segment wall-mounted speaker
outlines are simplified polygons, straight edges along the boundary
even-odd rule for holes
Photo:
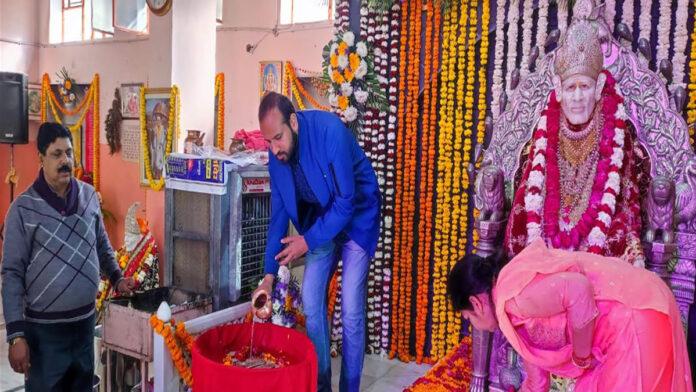
[[[28,99],[27,90],[28,80],[27,75],[19,73],[0,72],[0,143],[5,143],[24,144],[28,143]]]

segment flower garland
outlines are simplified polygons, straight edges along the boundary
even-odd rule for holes
[[[393,293],[396,292],[396,288],[392,286],[394,273],[393,269],[396,263],[393,256],[395,251],[394,244],[394,223],[396,203],[395,195],[396,189],[395,175],[396,171],[395,159],[396,155],[396,136],[398,108],[398,88],[401,84],[397,78],[400,67],[401,52],[400,47],[400,39],[402,28],[402,9],[399,2],[395,2],[391,7],[389,37],[389,52],[391,61],[389,67],[389,112],[386,139],[386,153],[385,170],[387,174],[385,180],[384,192],[385,196],[382,218],[383,233],[385,246],[384,251],[384,275],[382,279],[382,296],[381,301],[384,305],[381,314],[382,327],[381,342],[381,347],[384,352],[388,351],[390,340],[390,324],[393,320],[390,313],[390,305],[394,299]]]
[[[522,25],[523,29],[522,34],[522,47],[523,53],[520,68],[522,77],[526,76],[529,72],[530,65],[529,60],[532,48],[532,33],[533,21],[532,17],[534,9],[534,5],[532,1],[523,2],[523,21]]]
[[[331,110],[327,107],[322,105],[313,98],[304,88],[302,84],[297,77],[293,66],[290,61],[286,61],[285,66],[291,87],[299,106],[304,110],[304,105],[297,91],[308,100],[316,109],[327,111]]]
[[[95,74],[92,86],[93,90],[93,137],[92,141],[93,153],[93,186],[98,193],[100,189],[100,145],[99,134],[100,136],[99,127],[100,122],[99,109],[99,74]]]
[[[577,224],[570,230],[560,229],[559,224],[560,192],[558,164],[559,126],[560,121],[566,121],[561,118],[560,104],[553,91],[549,99],[548,109],[542,113],[535,136],[533,148],[533,165],[527,185],[525,200],[525,208],[528,218],[527,228],[528,234],[528,244],[540,237],[543,223],[545,236],[554,248],[578,249],[583,238],[587,238],[589,252],[601,254],[609,227],[615,211],[616,197],[620,191],[620,173],[623,163],[623,154],[626,114],[622,99],[614,90],[615,81],[608,72],[604,71],[607,78],[602,106],[602,113],[605,117],[599,145],[600,157],[588,206]],[[540,193],[545,186],[547,192],[545,202]]]
[[[489,43],[487,34],[482,34],[481,39],[480,52],[479,56],[480,60],[478,79],[479,85],[478,110],[476,142],[477,146],[483,146],[485,138],[485,133],[486,129],[485,122],[487,107],[486,103],[487,83],[486,79],[489,51]],[[488,31],[490,19],[490,0],[483,0],[482,8],[481,27],[481,31]],[[472,235],[473,249],[475,249],[478,243],[479,235],[478,231],[474,230]],[[546,30],[541,24],[543,11],[540,9],[540,24],[538,29]],[[473,220],[475,221],[478,217],[479,210],[474,208]],[[479,159],[475,164],[476,169],[480,168],[482,157],[479,157]],[[540,7],[546,7],[548,12],[548,3],[541,2]]]
[[[439,96],[440,100],[438,145],[439,149],[437,164],[438,171],[436,187],[437,201],[435,232],[432,286],[433,286],[432,307],[431,358],[441,358],[445,351],[445,331],[443,327],[447,319],[447,303],[445,282],[448,271],[448,262],[450,258],[448,242],[450,226],[450,218],[447,214],[450,209],[450,194],[452,181],[451,170],[452,144],[454,137],[453,119],[454,99],[454,87],[457,34],[456,27],[458,5],[456,1],[445,13],[443,24],[443,30],[441,86]]]
[[[225,105],[225,97],[224,93],[225,81],[224,73],[218,73],[215,78],[215,97],[217,101],[217,111],[216,115],[217,121],[217,137],[216,146],[218,149],[225,150],[225,132],[224,121],[225,117],[224,113]]]
[[[463,339],[460,345],[453,351],[431,368],[424,376],[419,378],[410,386],[403,391],[405,392],[456,392],[469,391],[471,381],[473,362],[473,354],[471,350],[472,344],[470,335]]]
[[[633,33],[634,20],[635,22],[634,15],[634,0],[624,0],[623,3],[621,22],[625,24]]]
[[[493,75],[492,98],[491,110],[493,117],[493,121],[497,119],[500,108],[500,96],[504,88],[502,77],[503,75],[503,68],[505,36],[504,32],[505,18],[505,12],[507,0],[497,0],[496,19],[495,41],[494,58],[494,70]],[[543,41],[538,39],[537,41],[543,45]],[[539,33],[543,30],[539,29]]]
[[[140,112],[141,134],[141,141],[143,148],[143,156],[146,175],[151,189],[157,191],[161,190],[165,182],[164,174],[156,183],[153,177],[150,160],[149,149],[147,147],[148,143],[148,139],[146,123],[145,96],[145,87],[141,87],[140,92]],[[177,85],[173,85],[170,92],[169,113],[167,133],[167,138],[165,154],[165,160],[172,150],[172,142],[174,131],[178,136],[180,123],[178,118],[180,111],[178,107],[180,103],[179,96],[180,93]],[[173,128],[176,124],[176,130]]]
[[[568,26],[568,13],[569,15],[568,4],[564,5],[557,5],[557,14],[558,28],[561,33],[561,37],[563,37],[566,30]]]
[[[335,5],[334,18],[333,35],[336,36],[338,35],[340,31],[344,31],[349,28],[350,10],[350,0],[337,0]]]
[[[639,38],[643,38],[650,42],[651,42],[651,38],[652,18],[651,20],[652,12],[651,13],[652,5],[652,0],[641,0],[640,7],[639,24],[640,34]]]
[[[692,126],[696,121],[696,66],[692,66],[692,64],[696,64],[696,23],[694,23],[693,30],[691,34],[691,42],[689,76],[688,90],[689,98],[687,105],[687,123],[689,131],[690,143],[693,148],[694,144],[694,126]],[[694,0],[694,5],[696,8],[696,0]]]
[[[517,55],[517,47],[516,43],[518,39],[519,9],[519,5],[516,1],[511,1],[508,13],[508,27],[507,38],[508,46],[506,68],[507,72],[506,79],[507,88],[506,89],[508,98],[512,95],[511,86],[511,74],[516,67]],[[559,19],[560,17],[560,8],[559,6]],[[560,25],[560,18],[559,23]]]
[[[539,2],[539,11],[536,41],[540,56],[538,57],[543,57],[545,51],[545,47],[544,45],[548,35],[548,21],[549,3],[545,1]],[[530,68],[532,65],[530,63]]]
[[[187,344],[192,343],[193,338],[190,337],[183,326],[183,323],[180,329],[177,325],[176,334],[171,332],[175,324],[174,319],[169,320],[170,325],[166,322],[158,318],[156,314],[153,314],[150,318],[150,324],[154,331],[163,337],[168,348],[175,366],[180,376],[184,381],[188,387],[193,388],[193,378],[191,370],[186,362],[181,348],[177,342],[176,338],[178,334],[184,337],[182,344],[186,347]]]
[[[676,12],[676,23],[674,31],[674,53],[672,63],[673,61],[673,80],[669,90],[673,91],[679,87],[685,87],[684,83],[684,79],[686,56],[686,49],[688,37],[689,36],[687,28],[688,10],[689,9],[688,0],[678,0]]]
[[[671,22],[671,1],[659,1],[659,17],[657,27],[657,37],[658,39],[656,51],[657,56],[655,57],[657,65],[663,59],[669,59],[670,36]],[[641,10],[642,15],[645,11]]]
[[[87,103],[88,99],[92,93],[93,84],[91,84],[87,93],[83,99],[74,110],[68,110],[62,106],[52,89],[50,87],[50,80],[48,74],[44,73],[42,80],[42,87],[46,88],[46,92],[47,92],[53,104],[57,106],[59,111],[66,116],[72,116],[77,114],[84,108]]]

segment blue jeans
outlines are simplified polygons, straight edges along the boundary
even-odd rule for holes
[[[365,323],[366,291],[370,257],[360,246],[353,241],[334,240],[307,253],[302,290],[302,297],[308,335],[315,347],[318,359],[318,392],[331,392],[330,345],[329,327],[327,317],[327,292],[329,283],[340,255],[343,261],[341,306],[343,329],[343,345],[340,387],[340,392],[359,391],[365,348]]]

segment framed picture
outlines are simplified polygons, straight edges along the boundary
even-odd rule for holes
[[[29,120],[36,121],[40,121],[41,111],[41,84],[30,83],[28,86],[28,116]]]
[[[145,89],[145,126],[147,133],[147,144],[141,146],[141,154],[140,165],[141,169],[140,184],[144,186],[148,186],[149,182],[147,177],[145,165],[145,150],[148,154],[153,181],[158,181],[164,174],[164,170],[167,140],[168,135],[176,129],[176,124],[172,124],[172,129],[169,129],[170,101],[171,89],[167,88]],[[175,151],[176,135],[172,134],[172,150]]]
[[[259,74],[260,92],[261,97],[268,91],[272,91],[280,93],[282,92],[282,77],[283,69],[281,61],[261,61]]]
[[[121,104],[121,114],[124,119],[139,119],[140,115],[140,88],[144,85],[141,83],[132,83],[130,84],[122,84],[120,88]]]

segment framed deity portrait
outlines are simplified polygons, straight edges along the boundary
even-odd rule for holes
[[[260,92],[261,97],[268,91],[272,91],[280,93],[282,92],[282,77],[283,69],[281,61],[261,61],[259,74]]]
[[[146,140],[141,141],[141,154],[140,165],[141,171],[140,180],[140,184],[147,187],[149,183],[146,170],[148,163],[151,171],[153,180],[158,182],[164,175],[164,166],[166,162],[166,156],[167,138],[172,137],[172,152],[174,149],[176,135],[171,133],[176,129],[176,113],[174,113],[174,118],[170,128],[170,105],[171,89],[167,88],[153,88],[145,90],[145,119],[141,118],[141,126],[144,120],[145,131],[147,135]]]
[[[130,83],[128,84],[122,84],[120,88],[121,104],[121,114],[124,119],[139,119],[140,115],[140,88],[144,85],[141,83]]]
[[[34,121],[40,121],[41,113],[41,84],[30,83],[28,86],[28,119]]]

